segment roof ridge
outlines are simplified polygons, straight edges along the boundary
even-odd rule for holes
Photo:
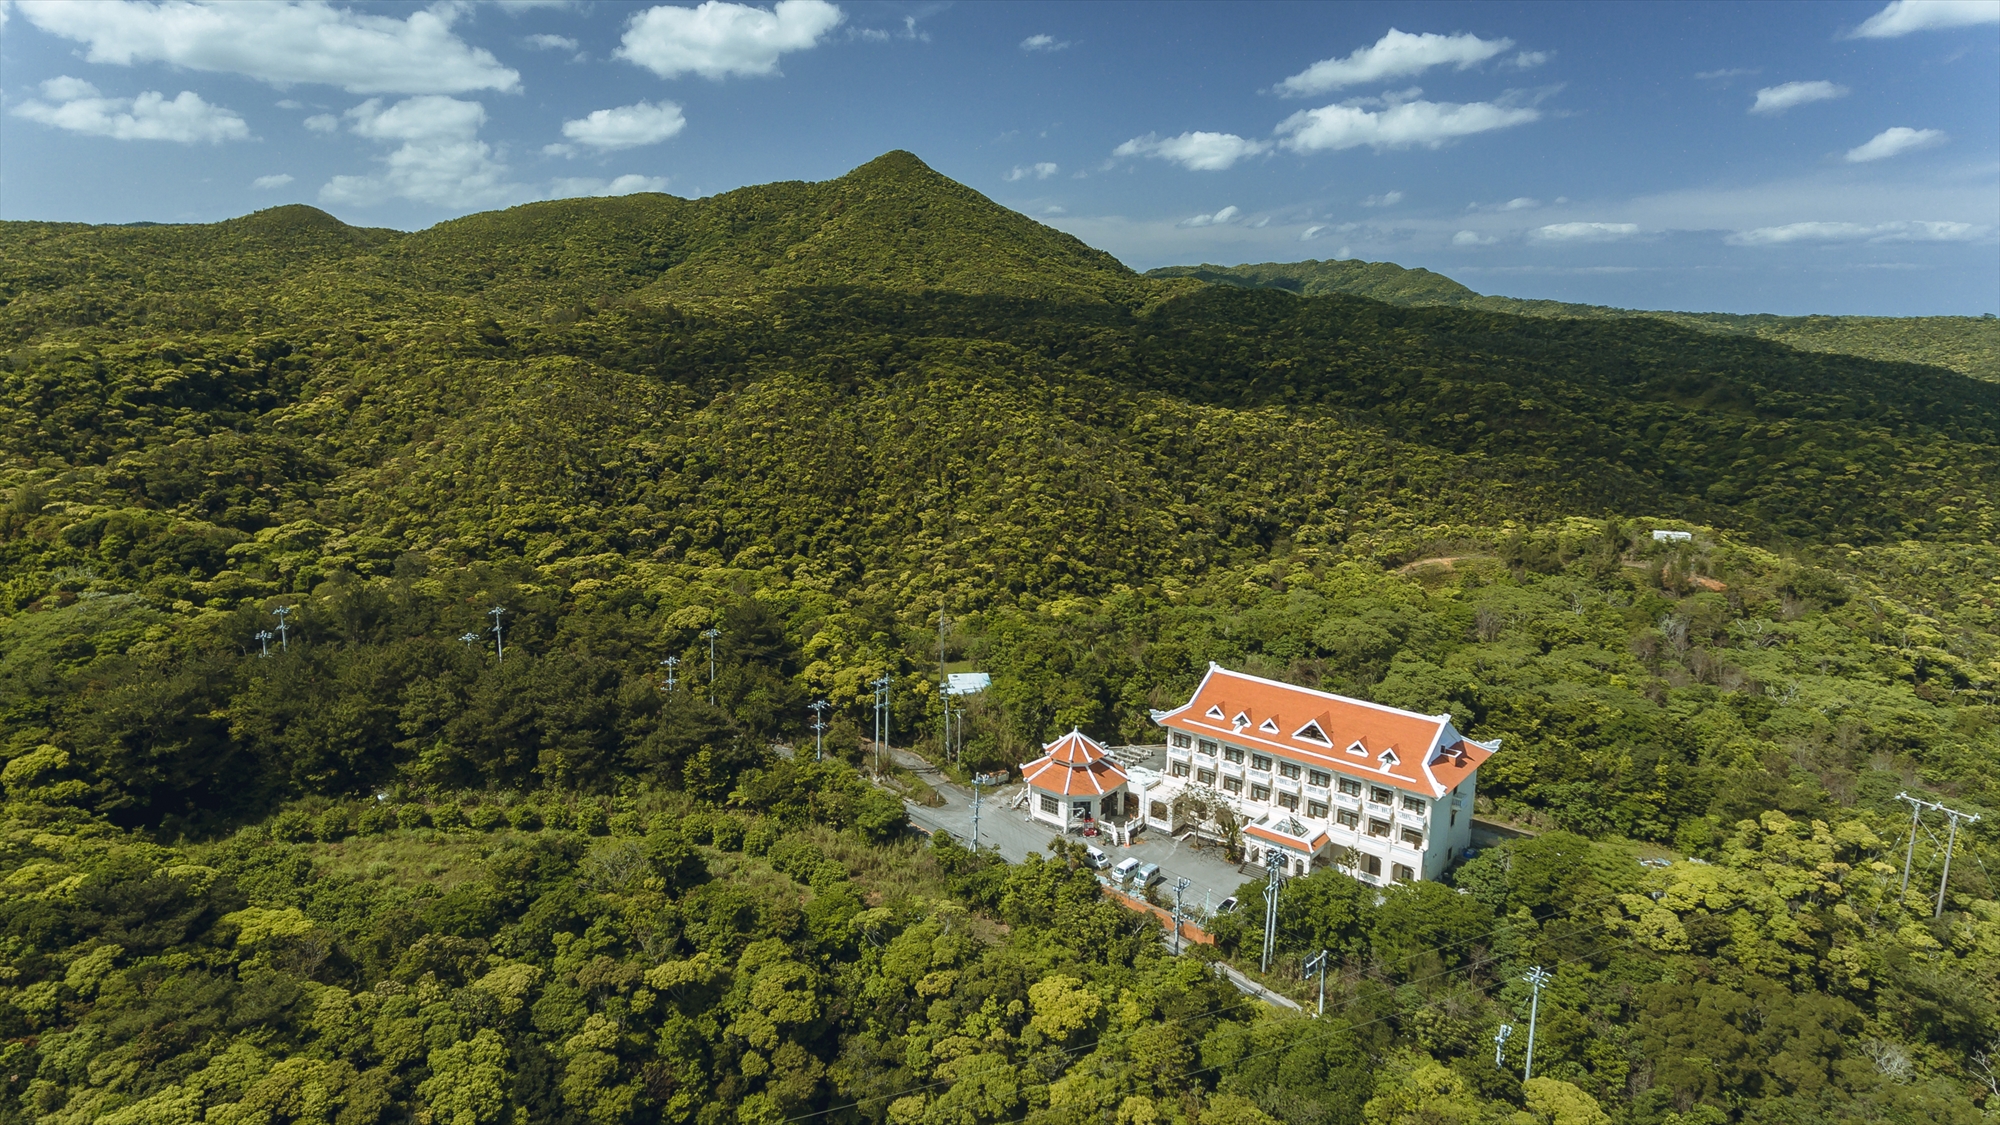
[[[1289,683],[1234,670],[1215,664],[1212,670],[1224,675],[1261,684],[1341,702],[1350,703],[1404,717],[1423,720],[1433,724],[1442,725],[1451,721],[1450,713],[1429,715],[1389,705]]]

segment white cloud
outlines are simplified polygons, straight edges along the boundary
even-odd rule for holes
[[[1451,239],[1452,246],[1467,247],[1489,245],[1498,240],[1491,237],[1483,237],[1472,230],[1460,230]]]
[[[382,158],[383,170],[374,176],[336,176],[320,189],[319,198],[329,204],[372,204],[394,197],[451,208],[503,205],[525,198],[528,189],[507,179],[509,172],[477,134],[486,117],[481,103],[428,94],[403,100],[385,109],[374,98],[346,112],[354,134],[400,146]]]
[[[524,42],[528,47],[544,50],[559,50],[574,51],[578,49],[579,43],[575,38],[543,33],[525,37]]]
[[[1725,68],[1715,70],[1695,73],[1693,77],[1698,80],[1710,81],[1715,80],[1724,80],[1736,77],[1753,76],[1761,72],[1761,68]]]
[[[72,132],[121,140],[160,140],[188,143],[242,140],[251,136],[246,122],[234,112],[208,103],[191,91],[184,91],[170,101],[160,92],[148,91],[131,98],[103,98],[94,86],[80,79],[64,76],[41,83],[42,96],[52,99],[52,103],[33,99],[21,103],[11,111],[16,116]]]
[[[294,178],[288,174],[280,173],[257,177],[252,183],[252,187],[258,189],[272,189],[282,187],[293,182]]]
[[[1959,222],[1919,221],[1897,221],[1877,224],[1860,224],[1848,222],[1802,222],[1735,232],[1724,240],[1730,244],[1741,246],[1769,246],[1803,242],[1954,242],[1975,240],[1991,232],[1991,227]]]
[[[1361,201],[1363,207],[1385,207],[1397,205],[1405,196],[1403,192],[1398,189],[1377,195],[1372,195]]]
[[[1240,209],[1233,205],[1224,207],[1212,214],[1197,215],[1183,221],[1176,225],[1185,228],[1194,228],[1229,224],[1241,215]]]
[[[1277,84],[1276,91],[1283,96],[1309,96],[1349,86],[1416,74],[1440,65],[1451,64],[1462,70],[1498,55],[1514,46],[1511,39],[1484,40],[1470,34],[1442,35],[1431,33],[1411,34],[1392,28],[1372,46],[1357,49],[1347,57],[1324,59]]]
[[[1889,4],[1857,28],[1853,36],[1869,38],[1893,38],[1923,30],[1944,29],[2000,22],[2000,0],[1893,0]]]
[[[317,114],[304,119],[303,124],[309,131],[324,133],[331,133],[337,131],[339,127],[339,119],[331,114]]]
[[[780,0],[772,10],[718,0],[707,0],[696,8],[660,5],[633,16],[614,56],[643,66],[664,79],[691,73],[718,80],[730,75],[759,76],[776,74],[781,54],[809,49],[845,18],[840,9],[826,0]]]
[[[583,118],[566,121],[562,128],[563,135],[576,143],[603,151],[610,151],[657,143],[672,137],[682,131],[686,123],[680,106],[672,102],[651,103],[642,101],[632,105],[593,111]]]
[[[1749,113],[1774,114],[1805,104],[1842,97],[1849,93],[1848,89],[1827,81],[1796,81],[1759,89]]]
[[[1037,34],[1024,39],[1019,45],[1022,50],[1032,52],[1053,52],[1063,50],[1070,46],[1070,42],[1056,40],[1053,36],[1045,34]]]
[[[1175,137],[1161,138],[1151,133],[1124,142],[1115,149],[1113,155],[1117,157],[1143,156],[1169,160],[1190,170],[1217,171],[1227,169],[1240,160],[1265,152],[1271,147],[1268,143],[1227,133],[1191,131]]]
[[[551,199],[616,196],[645,192],[660,192],[665,190],[668,179],[627,173],[609,181],[591,178],[563,178],[555,180],[547,197]]]
[[[1057,174],[1060,170],[1058,164],[1051,162],[1042,162],[1027,166],[1015,166],[1002,176],[1006,182],[1014,182],[1031,177],[1038,180],[1045,180]]]
[[[292,99],[283,99],[275,103],[277,108],[289,110],[296,110],[304,108],[303,104]]]
[[[1491,204],[1473,203],[1468,205],[1467,210],[1478,212],[1509,212],[1536,208],[1541,206],[1541,202],[1531,197],[1514,197],[1504,202]],[[1559,203],[1567,201],[1559,199]]]
[[[1942,142],[1947,136],[1942,131],[1933,129],[1914,129],[1899,126],[1885,130],[1863,144],[1848,151],[1845,158],[1848,162],[1859,163],[1883,159]]]
[[[1553,52],[1533,51],[1522,51],[1511,59],[1503,61],[1503,65],[1523,70],[1530,69],[1545,64],[1552,56]]]
[[[1306,227],[1299,236],[1300,242],[1311,241],[1330,228],[1324,224],[1317,224]]]
[[[1589,241],[1613,241],[1637,235],[1641,230],[1638,225],[1630,223],[1568,222],[1543,226],[1531,232],[1531,237],[1539,241],[1562,242]]]
[[[1441,103],[1419,100],[1396,103],[1376,112],[1353,105],[1331,105],[1294,114],[1278,125],[1276,132],[1287,135],[1281,145],[1298,152],[1340,150],[1368,144],[1378,149],[1419,145],[1435,148],[1455,138],[1509,127],[1538,120],[1540,111],[1524,106],[1503,106],[1492,103]]]
[[[281,87],[299,83],[323,83],[357,93],[440,93],[484,89],[510,90],[519,85],[518,72],[500,65],[490,52],[469,46],[449,29],[457,9],[447,4],[415,11],[402,21],[320,3],[195,3],[190,0],[103,0],[76,4],[47,0],[16,0],[26,18],[43,31],[87,44],[86,61],[121,65],[160,62],[193,70],[239,74]]]

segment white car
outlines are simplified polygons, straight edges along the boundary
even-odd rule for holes
[[[1102,869],[1111,865],[1111,860],[1105,852],[1094,846],[1086,846],[1086,864],[1093,869]]]
[[[1124,884],[1134,872],[1142,865],[1137,857],[1128,857],[1115,865],[1111,870],[1110,875],[1113,882],[1117,884]]]

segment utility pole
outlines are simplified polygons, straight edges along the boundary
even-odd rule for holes
[[[1906,850],[1906,857],[1899,897],[1906,895],[1913,857],[1915,841],[1919,825],[1919,819],[1924,806],[1929,803],[1909,795],[1905,792],[1899,792],[1895,799],[1910,802],[1913,811],[1912,825]]]
[[[502,617],[506,611],[504,607],[496,606],[488,610],[488,615],[495,619],[491,628],[495,636],[496,648],[496,664],[504,663],[504,643],[502,623]]]
[[[1260,970],[1267,973],[1274,954],[1279,895],[1282,882],[1285,859],[1282,853],[1276,848],[1266,848],[1267,885],[1264,892],[1267,905],[1264,941]]]
[[[976,854],[979,844],[979,830],[981,803],[981,786],[988,781],[987,775],[981,774],[973,777],[974,798],[972,808],[972,826],[971,845],[972,849]]]
[[[479,632],[469,631],[462,634],[458,639],[469,647],[478,643],[481,639]]]
[[[1185,877],[1178,877],[1174,889],[1175,902],[1172,917],[1173,921],[1174,953],[1177,957],[1181,951],[1181,926],[1183,915],[1182,898],[1191,881]]]
[[[884,752],[890,736],[889,723],[890,717],[889,707],[890,687],[894,676],[886,673],[870,683],[875,689],[874,703],[875,711],[875,768],[877,776],[881,775]]]
[[[699,634],[708,641],[709,701],[711,706],[715,706],[715,641],[722,631],[718,628],[712,627]]]
[[[1496,1051],[1495,1064],[1497,1069],[1505,1069],[1504,1057],[1505,1045],[1514,1030],[1511,1024],[1501,1023],[1494,1037],[1494,1042]]]
[[[1317,956],[1306,961],[1303,967],[1303,975],[1310,976],[1317,972],[1319,980],[1318,1005],[1315,1018],[1322,1018],[1324,1014],[1324,1006],[1326,975],[1329,953],[1323,948]]]
[[[681,659],[676,656],[670,656],[658,662],[667,669],[664,690],[671,694],[677,687],[677,669]]]
[[[815,734],[815,761],[823,760],[823,734],[827,727],[824,717],[824,712],[831,706],[825,699],[815,700],[808,708],[814,713],[814,722],[810,725]]]
[[[1941,917],[1944,903],[1952,856],[1959,824],[1962,818],[1968,823],[1976,823],[1981,818],[1976,814],[1970,814],[1940,806],[1941,811],[1951,818],[1951,823],[1943,871],[1940,882],[1934,914],[1934,918]]]
[[[278,635],[281,642],[281,652],[288,652],[288,618],[295,608],[291,606],[280,606],[272,611],[278,618]]]
[[[260,642],[260,657],[268,658],[268,640],[274,635],[267,630],[261,630],[254,635]]]
[[[1522,979],[1531,986],[1531,1019],[1526,1054],[1526,1060],[1523,1081],[1527,1081],[1532,1075],[1538,1010],[1539,992],[1552,979],[1552,975],[1539,966],[1535,966]]]

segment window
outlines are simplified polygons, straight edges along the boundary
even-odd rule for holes
[[[1341,826],[1351,829],[1357,828],[1359,824],[1359,813],[1352,810],[1342,809],[1337,811],[1336,816],[1337,821]]]
[[[1149,818],[1166,821],[1170,815],[1169,808],[1165,802],[1154,801],[1149,804]]]
[[[1217,743],[1211,740],[1204,739],[1199,741],[1197,749],[1201,753],[1212,756],[1216,754],[1217,750]]]
[[[1283,807],[1289,810],[1296,810],[1298,806],[1298,796],[1288,793],[1280,793],[1277,799],[1279,804]]]
[[[1388,821],[1377,819],[1370,819],[1368,827],[1368,834],[1372,836],[1386,839],[1390,836],[1391,826]]]
[[[1270,800],[1270,787],[1266,785],[1251,785],[1251,799],[1262,802]]]
[[[1340,778],[1339,783],[1339,791],[1344,795],[1358,798],[1362,792],[1361,783],[1357,780],[1349,778]]]
[[[1381,858],[1377,856],[1364,854],[1362,858],[1363,869],[1367,875],[1379,877],[1382,872],[1382,865]]]
[[[1408,846],[1420,849],[1424,846],[1424,835],[1420,830],[1406,827],[1401,830],[1400,837],[1402,843]]]
[[[1450,826],[1455,827],[1457,811],[1455,808],[1450,813]]]
[[[1189,775],[1190,771],[1190,767],[1184,762],[1175,762],[1170,764],[1170,771],[1172,776],[1185,777]]]
[[[1397,882],[1410,882],[1415,880],[1415,872],[1408,865],[1396,864],[1392,868],[1392,879]]]
[[[1193,743],[1190,735],[1184,732],[1175,731],[1170,733],[1170,744],[1176,748],[1187,748]]]
[[[1326,802],[1316,800],[1307,802],[1307,815],[1312,818],[1323,819],[1328,815],[1328,806]]]
[[[1428,804],[1423,798],[1412,795],[1405,795],[1402,800],[1402,806],[1405,811],[1418,814],[1424,814],[1428,808]]]
[[[1278,768],[1280,775],[1290,779],[1295,779],[1299,778],[1301,771],[1299,765],[1289,762],[1280,762]]]
[[[1382,804],[1394,804],[1394,795],[1391,790],[1378,786],[1373,786],[1370,791],[1370,800],[1375,803]]]
[[[1279,733],[1281,730],[1273,718],[1268,718],[1259,725],[1259,730],[1269,733]]]
[[[1260,754],[1253,754],[1251,757],[1251,768],[1262,771],[1268,772],[1272,766],[1272,760],[1269,756]]]
[[[1224,754],[1227,760],[1231,762],[1241,764],[1244,760],[1244,750],[1234,747],[1224,747]]]
[[[1325,735],[1316,721],[1311,721],[1294,733],[1294,738],[1330,745],[1330,741]]]
[[[1329,786],[1331,782],[1331,776],[1323,770],[1312,770],[1307,774],[1310,784],[1323,788]]]
[[[1196,772],[1196,778],[1199,783],[1207,785],[1212,785],[1216,779],[1216,772],[1211,769],[1202,769]]]
[[[1054,814],[1059,812],[1060,808],[1059,802],[1055,797],[1047,795],[1042,795],[1039,800],[1041,810],[1046,813]]]
[[[1241,794],[1243,787],[1243,783],[1241,779],[1237,778],[1225,778],[1222,782],[1223,789],[1232,794]]]

